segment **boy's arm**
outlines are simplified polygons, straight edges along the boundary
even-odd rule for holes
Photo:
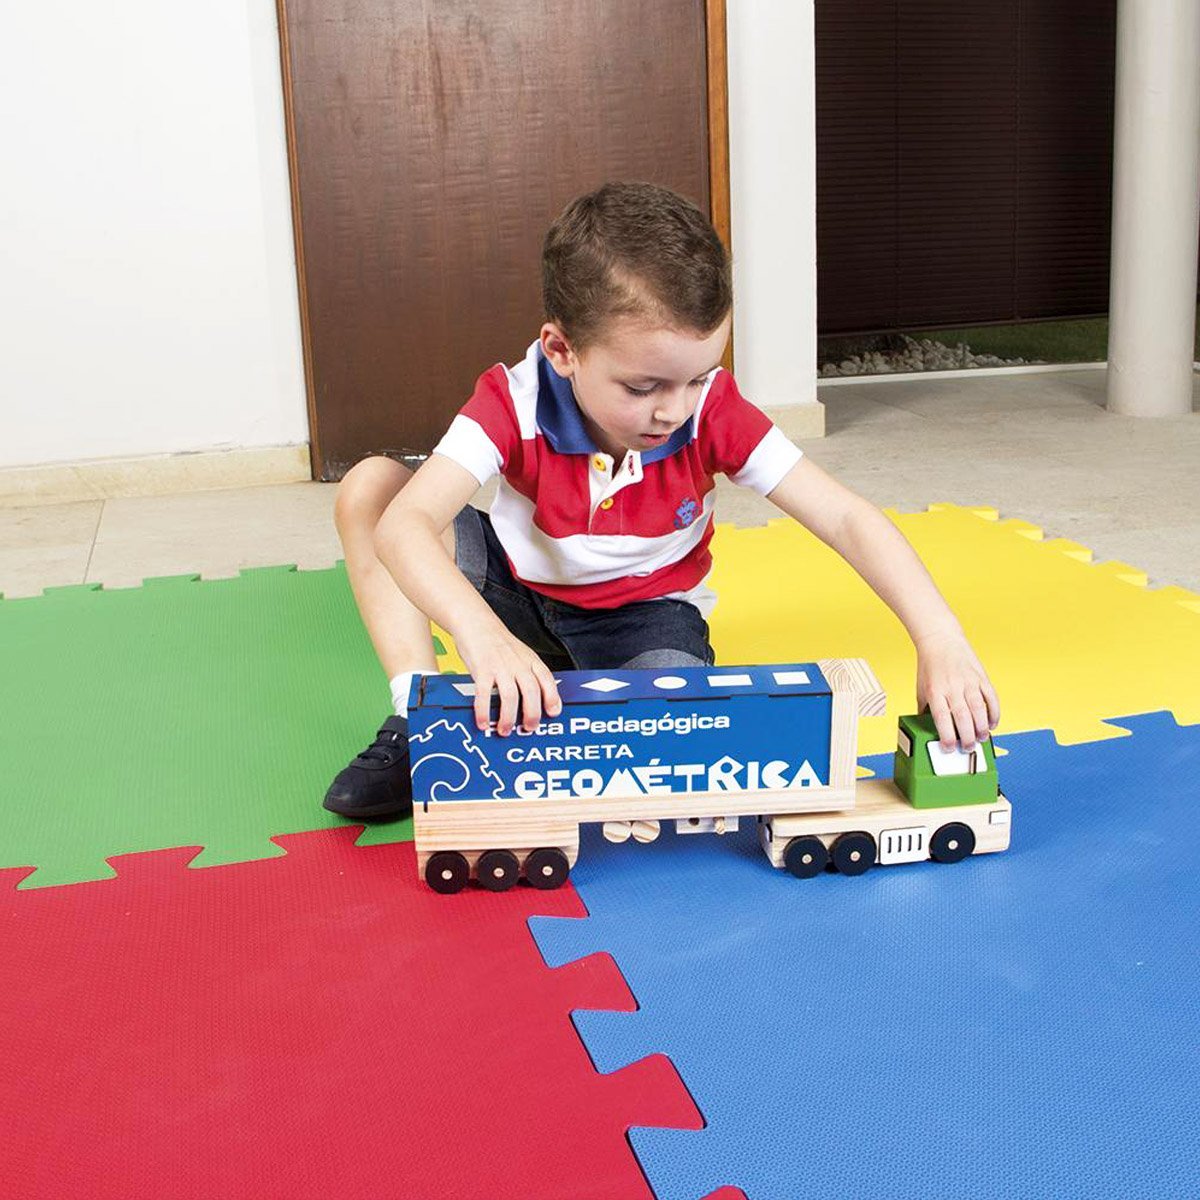
[[[533,650],[512,635],[448,554],[441,535],[480,487],[476,478],[456,461],[435,453],[425,461],[385,511],[375,531],[375,552],[406,597],[422,612],[448,631],[476,684],[475,717],[479,729],[487,729],[493,684],[498,688],[501,703],[497,732],[506,736],[515,723],[519,698],[525,728],[532,730],[540,720],[544,700],[548,716],[562,711],[553,675]]]
[[[999,701],[984,669],[971,648],[960,625],[913,548],[895,526],[872,503],[848,490],[806,457],[796,463],[767,498],[839,553],[862,577],[904,623],[918,655],[917,700],[919,709],[930,708],[943,746],[949,749],[958,741],[969,750],[977,739],[985,738],[999,720]]]

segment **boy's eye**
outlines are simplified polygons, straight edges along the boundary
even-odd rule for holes
[[[650,395],[659,389],[660,385],[656,383],[644,388],[637,388],[631,385],[625,384],[622,385],[629,395],[641,397],[645,397]],[[691,381],[688,386],[694,388],[702,387],[707,377],[706,375]]]

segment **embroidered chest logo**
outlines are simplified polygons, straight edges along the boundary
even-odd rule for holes
[[[688,498],[680,504],[675,513],[674,524],[675,529],[684,529],[690,526],[696,518],[698,506],[696,500]]]

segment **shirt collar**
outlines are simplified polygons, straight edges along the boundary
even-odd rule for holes
[[[583,416],[575,399],[570,380],[559,375],[551,368],[539,344],[537,353],[538,371],[537,425],[556,453],[565,454],[590,454],[598,451],[585,426]],[[688,419],[663,445],[639,453],[642,464],[651,463],[666,458],[686,446],[692,438],[693,418]]]
[[[537,425],[556,453],[564,454],[591,454],[597,449],[585,427],[582,414],[575,400],[570,380],[560,376],[552,369],[539,344],[538,351],[538,374]]]

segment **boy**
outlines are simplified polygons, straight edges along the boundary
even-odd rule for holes
[[[511,734],[519,712],[526,730],[561,711],[553,671],[714,664],[706,620],[716,598],[706,587],[715,473],[759,491],[844,556],[905,624],[918,652],[917,702],[930,708],[944,746],[969,748],[999,721],[997,696],[959,625],[908,542],[878,510],[820,470],[741,394],[720,362],[730,331],[732,294],[729,256],[706,217],[682,197],[650,184],[610,184],[571,203],[547,233],[543,253],[544,326],[519,365],[489,369],[432,454],[415,474],[385,457],[367,458],[349,472],[338,489],[335,517],[356,602],[391,685],[395,709],[373,744],[335,778],[323,803],[329,810],[353,818],[401,815],[411,810],[407,738],[407,697],[413,674],[436,672],[429,619],[448,630],[476,684],[475,719],[486,730],[493,687],[499,692],[498,735]],[[467,505],[478,488],[497,473],[502,479],[489,516]]]

